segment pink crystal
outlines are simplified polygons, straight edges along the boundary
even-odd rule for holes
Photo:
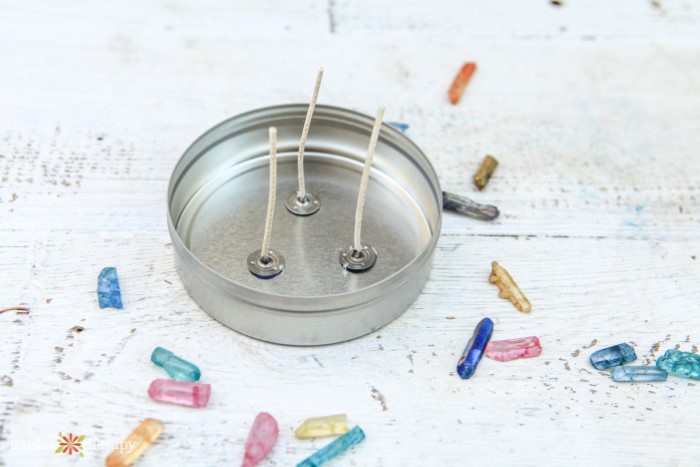
[[[508,340],[494,341],[490,341],[486,347],[485,351],[485,355],[490,358],[502,362],[509,361],[521,358],[530,358],[540,356],[542,349],[538,337],[534,336],[527,337]]]
[[[254,467],[266,457],[272,449],[279,433],[277,421],[268,413],[262,412],[257,415],[246,442],[244,459],[242,467]]]
[[[203,407],[207,405],[211,392],[211,387],[209,384],[195,383],[173,380],[163,379],[155,379],[151,384],[147,392],[151,398],[157,401],[196,407]]]

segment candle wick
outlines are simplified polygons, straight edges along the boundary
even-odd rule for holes
[[[274,212],[276,194],[277,174],[277,152],[276,148],[277,144],[277,131],[275,127],[269,127],[270,163],[269,190],[268,204],[265,227],[261,252],[261,256],[265,264],[264,260],[269,258],[269,248]]]
[[[308,108],[306,117],[303,128],[300,142],[298,156],[298,173],[299,189],[297,194],[300,202],[303,203],[307,200],[305,182],[303,158],[304,160],[304,151],[307,140],[309,130],[312,117],[317,101],[324,69],[320,67],[317,76],[311,101]]]
[[[372,132],[362,175],[355,216],[355,222],[353,247],[356,252],[362,251],[361,236],[362,218],[369,178],[371,166],[379,135],[385,110],[384,107],[379,107]]]

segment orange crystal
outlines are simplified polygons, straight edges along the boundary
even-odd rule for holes
[[[118,444],[106,460],[106,467],[124,467],[129,466],[159,437],[164,428],[163,422],[151,418],[146,418],[122,443]]]
[[[466,62],[462,67],[456,76],[448,92],[449,99],[452,104],[457,104],[459,101],[476,68],[476,63],[472,62]]]

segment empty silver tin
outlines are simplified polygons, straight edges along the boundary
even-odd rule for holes
[[[185,152],[173,171],[168,190],[168,226],[175,250],[177,270],[189,294],[200,307],[217,320],[239,332],[269,342],[296,345],[320,345],[348,340],[371,332],[394,320],[414,302],[428,278],[433,251],[441,228],[441,191],[436,173],[425,155],[414,143],[387,123],[382,126],[371,172],[362,225],[362,241],[378,250],[378,260],[371,270],[357,274],[344,271],[338,260],[339,252],[352,243],[355,210],[362,171],[374,118],[342,108],[318,105],[313,116],[304,158],[307,189],[319,198],[321,209],[308,217],[294,215],[285,208],[284,200],[297,189],[297,150],[308,105],[291,104],[253,110],[225,121],[203,134]],[[278,186],[270,247],[286,257],[285,271],[271,280],[253,277],[245,264],[249,254],[261,246],[268,195],[269,160],[268,127],[278,128]]]

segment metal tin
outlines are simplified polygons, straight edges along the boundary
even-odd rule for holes
[[[341,268],[338,254],[352,242],[355,209],[362,171],[374,118],[339,107],[318,105],[313,116],[304,159],[307,185],[322,201],[320,210],[312,216],[297,216],[287,211],[283,199],[297,188],[297,150],[308,105],[294,104],[259,109],[228,119],[203,134],[185,152],[173,171],[168,190],[168,224],[175,251],[177,270],[189,294],[200,307],[217,320],[239,332],[269,342],[296,345],[316,345],[342,342],[374,331],[401,315],[416,299],[429,276],[432,255],[441,227],[441,191],[436,173],[423,152],[403,134],[386,123],[382,127],[370,177],[363,218],[362,241],[375,247],[379,256],[373,268],[356,275]],[[278,147],[278,196],[270,247],[285,257],[284,272],[266,281],[253,276],[245,263],[250,253],[260,248],[264,228],[268,185],[268,127],[277,127]]]

